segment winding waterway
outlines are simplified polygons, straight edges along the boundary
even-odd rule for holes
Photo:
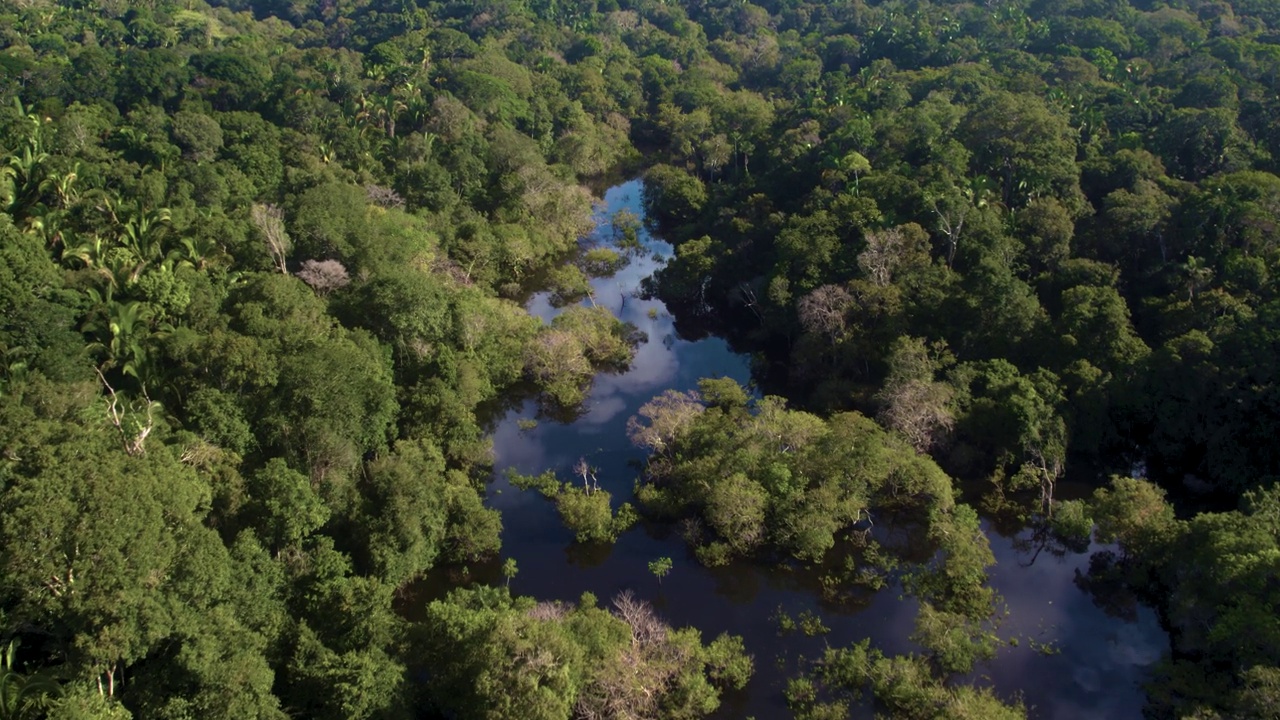
[[[673,625],[698,627],[708,639],[724,631],[742,635],[755,658],[756,674],[746,690],[726,696],[718,718],[787,718],[782,691],[798,656],[818,654],[825,643],[841,645],[867,637],[886,653],[908,651],[917,604],[897,587],[886,588],[856,607],[823,604],[815,575],[746,563],[711,569],[698,565],[672,527],[644,525],[632,529],[611,546],[581,546],[561,524],[553,506],[536,492],[514,489],[500,474],[490,488],[489,503],[503,513],[503,558],[514,558],[520,571],[511,584],[512,592],[544,599],[576,600],[584,591],[594,593],[603,603],[625,588],[652,602]],[[999,635],[1019,641],[978,670],[979,681],[989,681],[1004,698],[1020,694],[1035,718],[1140,718],[1144,672],[1169,645],[1151,609],[1139,606],[1108,614],[1076,583],[1076,576],[1087,571],[1090,552],[1057,557],[1026,548],[1026,531],[1010,537],[998,535],[986,524],[997,562],[989,576],[1009,609]],[[694,389],[699,378],[729,376],[745,384],[750,380],[749,361],[717,337],[690,342],[677,336],[673,321],[659,301],[638,299],[634,291],[671,253],[670,245],[641,231],[643,248],[619,274],[593,281],[594,301],[648,334],[627,373],[598,375],[582,415],[567,425],[540,415],[532,399],[499,419],[494,430],[495,468],[533,474],[553,468],[566,480],[580,456],[599,470],[599,480],[619,504],[630,498],[643,454],[628,443],[625,421],[645,402],[667,389]],[[779,608],[793,616],[805,610],[819,613],[831,632],[824,637],[779,636],[775,619]],[[640,181],[631,181],[607,190],[600,213],[601,220],[624,208],[643,218]],[[674,559],[674,568],[661,584],[648,570],[649,561],[663,556]],[[531,299],[529,310],[547,320],[557,314],[544,293]],[[496,563],[480,571],[482,576],[496,576]],[[864,706],[856,715],[870,717],[872,708]]]

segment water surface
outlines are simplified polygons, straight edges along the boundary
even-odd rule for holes
[[[552,504],[536,492],[515,489],[499,474],[490,488],[489,504],[503,512],[503,557],[515,558],[519,571],[511,585],[512,592],[542,599],[577,600],[584,591],[593,592],[602,603],[626,588],[653,603],[672,625],[698,627],[707,640],[722,632],[742,635],[755,658],[756,674],[746,691],[727,695],[719,717],[787,718],[781,691],[798,655],[817,655],[826,642],[838,646],[870,636],[874,645],[889,653],[908,651],[917,604],[897,587],[886,588],[854,608],[820,603],[815,574],[741,562],[713,570],[698,565],[672,527],[648,524],[631,529],[612,546],[578,545],[560,522]],[[1143,696],[1137,683],[1169,643],[1150,608],[1137,607],[1121,618],[1103,611],[1075,582],[1076,573],[1087,572],[1089,553],[1055,556],[1023,547],[1029,533],[1004,538],[985,523],[997,561],[990,578],[1010,610],[998,632],[1018,641],[976,672],[980,682],[990,682],[1003,697],[1022,696],[1035,718],[1140,718]],[[671,246],[641,230],[643,248],[617,276],[594,280],[592,300],[647,334],[628,372],[598,375],[582,414],[567,425],[539,415],[537,403],[531,400],[500,418],[494,430],[495,467],[534,475],[551,468],[567,481],[579,457],[598,469],[599,484],[613,494],[616,505],[629,499],[644,455],[628,443],[625,423],[646,401],[668,389],[689,390],[703,377],[731,377],[745,385],[750,381],[749,358],[734,353],[722,339],[682,340],[661,301],[636,298],[637,287],[671,254]],[[804,610],[819,612],[831,632],[825,637],[779,636],[775,617],[779,608],[794,616]],[[606,191],[600,220],[624,208],[643,218],[639,180]],[[530,299],[529,310],[547,321],[558,312],[543,293]],[[661,583],[649,573],[648,562],[663,556],[673,558],[674,568]],[[522,430],[519,421],[538,420],[536,427]],[[870,717],[873,709],[864,706],[855,716]],[[606,232],[588,241],[607,242]]]

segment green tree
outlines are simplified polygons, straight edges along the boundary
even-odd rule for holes
[[[329,509],[315,492],[309,479],[304,475],[290,468],[282,458],[275,457],[251,476],[248,489],[253,499],[251,513],[254,517],[255,525],[270,546],[278,552],[287,548],[296,548],[309,536],[324,525],[331,515]]]
[[[338,652],[324,645],[311,629],[304,624],[300,629],[286,669],[290,686],[286,694],[293,706],[313,717],[334,720],[341,718],[369,718],[402,711],[405,702],[404,667],[379,647],[370,647],[342,652]]]
[[[1078,184],[1079,171],[1075,164],[1075,136],[1066,119],[1053,113],[1041,98],[1030,94],[996,91],[983,96],[970,112],[960,130],[974,152],[972,169],[979,174],[993,173],[1000,178],[1003,202],[1010,207],[1022,207],[1034,195],[1053,196],[1074,212],[1082,206],[1082,199]]]
[[[1111,478],[1111,488],[1101,488],[1096,491],[1092,503],[1098,538],[1105,542],[1119,542],[1127,553],[1142,553],[1161,540],[1161,535],[1169,530],[1173,520],[1173,508],[1166,503],[1163,490],[1146,480],[1118,477]]]
[[[1251,140],[1237,125],[1235,112],[1227,108],[1197,109],[1188,108],[1173,111],[1168,119],[1161,124],[1157,147],[1163,151],[1164,158],[1176,174],[1184,179],[1197,180],[1219,172],[1231,172],[1241,170],[1250,164],[1251,154],[1255,151]]]
[[[164,446],[142,455],[126,454],[100,420],[87,425],[38,418],[11,404],[6,412],[27,415],[20,429],[7,423],[6,444],[25,458],[6,470],[9,480],[0,501],[5,516],[0,531],[7,595],[13,598],[6,622],[40,628],[67,660],[67,672],[77,680],[97,683],[105,694],[113,694],[125,668],[141,660],[175,629],[185,604],[194,604],[209,588],[196,581],[207,568],[216,570],[226,553],[216,535],[202,524],[209,490],[189,466],[180,464]],[[95,403],[92,417],[100,417],[101,405]]]
[[[214,159],[223,145],[223,135],[222,128],[214,118],[202,113],[185,111],[174,114],[172,121],[172,132],[175,143],[182,149],[186,158],[199,162],[205,162]]]
[[[430,568],[441,554],[447,520],[443,491],[445,467],[443,458],[435,447],[400,443],[396,452],[369,464],[365,470],[367,478],[362,484],[363,508],[353,519],[362,534],[366,535],[364,551],[374,574],[396,587]]]
[[[672,560],[668,557],[661,557],[649,562],[648,566],[650,571],[658,580],[660,584],[665,576],[672,570]]]
[[[427,620],[419,626],[415,645],[436,670],[429,681],[446,708],[466,718],[566,718],[576,716],[618,716],[630,713],[656,717],[703,717],[718,708],[720,687],[742,687],[751,673],[751,659],[743,651],[740,639],[723,636],[705,646],[696,631],[671,629],[644,603],[625,593],[615,599],[612,613],[595,607],[595,598],[587,594],[576,606],[511,597],[500,587],[457,591],[427,606]]]

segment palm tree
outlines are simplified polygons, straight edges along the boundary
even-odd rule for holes
[[[0,343],[0,396],[4,396],[15,382],[21,382],[27,375],[28,365],[21,357],[26,354],[26,349],[20,346],[6,347]]]
[[[19,641],[13,638],[0,656],[0,720],[33,720],[44,715],[50,700],[61,695],[61,685],[47,673],[39,672],[25,676],[17,672],[14,667],[15,656]]]
[[[37,127],[21,152],[11,155],[6,162],[7,168],[5,174],[11,186],[7,194],[7,205],[5,209],[18,221],[24,219],[35,211],[46,185],[46,164],[49,154],[43,151]]]
[[[336,158],[335,150],[332,144],[327,142],[321,142],[319,144],[317,149],[320,154],[320,159],[326,164],[332,163]]]
[[[46,186],[54,191],[59,207],[66,208],[76,200],[79,194],[75,187],[81,165],[77,161],[71,171],[66,173],[50,172],[45,181]]]
[[[395,140],[396,123],[400,113],[408,109],[407,104],[399,98],[392,94],[377,95],[369,104],[370,115],[381,127],[389,139]]]
[[[90,288],[89,296],[101,309],[100,316],[87,320],[82,330],[96,336],[97,341],[89,346],[106,354],[102,368],[119,368],[122,374],[141,380],[147,357],[146,345],[152,334],[148,326],[152,313],[148,305],[139,301],[117,302],[112,299],[110,292],[104,295]]]
[[[404,105],[401,114],[406,121],[412,124],[413,129],[421,129],[430,117],[431,108],[424,100],[419,87],[411,81],[405,81],[392,90],[402,101]]]
[[[344,104],[345,113],[351,120],[353,124],[359,128],[359,133],[362,138],[366,130],[373,124],[374,114],[372,101],[362,93],[353,100]]]
[[[62,222],[66,212],[41,206],[43,212],[29,216],[25,222],[25,231],[39,237],[51,248],[64,242],[64,227]]]
[[[1184,286],[1188,294],[1188,300],[1192,300],[1197,292],[1209,286],[1214,276],[1214,270],[1203,259],[1195,256],[1189,256],[1186,261],[1179,268],[1183,276]]]
[[[203,271],[221,264],[231,259],[223,246],[213,239],[205,237],[184,237],[180,239],[181,247],[170,252],[165,261],[177,260],[179,266],[187,266]]]
[[[105,251],[101,237],[94,234],[91,239],[83,241],[77,236],[68,234],[64,239],[64,248],[59,261],[65,266],[72,267],[75,260],[85,267],[91,269],[100,265]]]
[[[129,278],[130,283],[136,281],[147,266],[162,259],[165,255],[163,245],[167,229],[171,221],[171,212],[168,208],[145,209],[139,201],[130,206],[126,206],[108,198],[103,208],[120,229],[120,243],[132,256],[133,266]]]

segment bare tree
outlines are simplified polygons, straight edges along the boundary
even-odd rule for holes
[[[151,400],[144,386],[142,390],[146,417],[145,424],[135,418],[131,420],[132,430],[125,428],[126,413],[120,406],[120,401],[114,388],[110,385],[101,371],[95,367],[95,371],[108,394],[107,401],[107,418],[120,434],[125,451],[132,456],[142,456],[146,454],[145,443],[154,428],[153,409],[159,405]]]
[[[755,283],[751,282],[740,282],[737,288],[737,294],[732,298],[752,311],[759,321],[763,323],[764,317],[760,309],[756,291]],[[705,293],[705,282],[702,292]]]
[[[1065,472],[1063,457],[1055,448],[1033,444],[1026,447],[1027,461],[1023,466],[1022,472],[1030,476],[1039,486],[1041,511],[1046,518],[1052,518],[1056,484]]]
[[[882,287],[890,284],[895,274],[904,266],[927,261],[928,257],[927,243],[928,239],[927,232],[913,223],[868,233],[865,239],[866,247],[857,259],[859,266],[873,283]]]
[[[287,267],[287,258],[292,246],[292,242],[285,229],[283,218],[283,212],[278,206],[267,204],[256,204],[251,207],[250,220],[262,235],[267,245],[276,267],[281,273],[288,274]]]
[[[364,186],[366,191],[368,200],[372,203],[383,208],[404,208],[406,204],[404,198],[397,193],[394,189],[370,183]]]
[[[847,326],[846,313],[853,303],[853,296],[843,287],[828,284],[820,286],[807,294],[799,301],[797,308],[800,321],[806,331],[823,334],[829,337],[833,343],[843,334]]]
[[[308,260],[303,263],[296,275],[319,295],[326,296],[333,291],[347,286],[350,282],[350,277],[345,267],[339,262],[335,260]]]
[[[876,285],[883,286],[890,284],[894,267],[895,250],[900,241],[901,232],[894,229],[888,229],[880,231],[872,232],[866,234],[866,249],[858,255],[857,259],[859,266],[871,281]]]
[[[585,494],[590,495],[595,491],[599,489],[598,479],[594,468],[589,465],[584,457],[580,457],[574,467],[574,473],[582,478]]]
[[[942,443],[953,428],[955,420],[951,407],[953,392],[951,387],[934,379],[940,361],[932,355],[931,348],[921,338],[901,337],[893,344],[889,358],[890,374],[876,399],[881,403],[880,420],[886,426],[903,434],[917,451],[926,452]]]
[[[526,368],[532,377],[540,381],[547,382],[568,378],[585,379],[593,375],[590,362],[585,354],[582,342],[570,331],[558,329],[551,329],[541,333],[526,347],[525,360]]]
[[[958,201],[941,204],[935,199],[932,203],[932,207],[939,220],[939,228],[947,238],[947,264],[948,268],[952,267],[967,216],[972,207],[968,201]]]
[[[659,454],[664,453],[679,434],[705,410],[698,393],[692,391],[686,392],[668,390],[641,407],[638,412],[638,416],[632,416],[627,422],[627,434],[633,444]],[[648,424],[643,423],[640,418],[648,419]]]
[[[918,380],[911,380],[903,383],[887,385],[877,397],[883,404],[879,417],[885,425],[903,434],[917,451],[925,452],[940,444],[953,428],[955,420],[949,408],[952,395],[951,388],[942,383]]]
[[[631,590],[625,590],[613,599],[614,613],[630,627],[633,646],[639,648],[650,647],[666,641],[669,628],[655,613],[648,603],[635,597]]]
[[[569,609],[563,602],[557,601],[540,601],[532,608],[528,612],[529,617],[541,621],[558,621],[565,617],[568,613]]]
[[[625,591],[614,599],[613,614],[630,628],[631,643],[615,656],[604,659],[580,693],[574,709],[574,716],[586,720],[645,720],[660,716],[664,695],[671,691],[676,676],[692,658],[690,646],[670,641],[669,628],[654,612],[649,604],[636,598],[630,591]]]

